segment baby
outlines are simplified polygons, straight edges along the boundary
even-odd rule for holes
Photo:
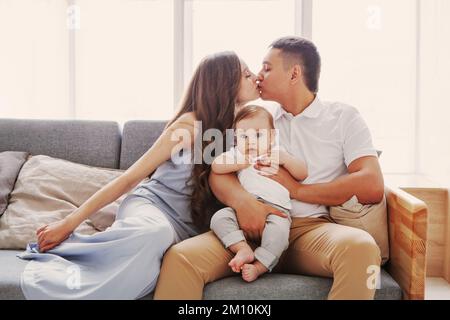
[[[264,107],[254,106],[248,106],[243,108],[236,114],[233,127],[236,135],[236,146],[216,158],[212,165],[212,170],[217,174],[225,174],[236,172],[242,186],[259,200],[287,214],[288,218],[284,218],[273,214],[268,214],[260,245],[254,252],[246,241],[243,231],[239,227],[235,211],[229,207],[220,210],[214,214],[211,220],[211,228],[226,247],[236,255],[229,263],[232,270],[238,273],[242,271],[242,278],[248,282],[252,282],[267,271],[271,271],[277,263],[282,253],[288,248],[291,219],[289,213],[291,207],[289,191],[282,185],[267,177],[262,172],[254,168],[254,164],[258,162],[277,170],[279,165],[283,166],[296,180],[304,180],[307,176],[306,164],[275,144],[275,130],[272,116]]]

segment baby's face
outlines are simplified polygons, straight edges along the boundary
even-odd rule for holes
[[[256,115],[255,117],[244,119],[238,122],[236,126],[236,141],[238,150],[243,154],[254,158],[266,154],[270,151],[273,138],[273,130],[269,122],[269,119],[263,115]]]

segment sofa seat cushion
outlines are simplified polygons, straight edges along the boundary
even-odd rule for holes
[[[332,279],[315,277],[283,274],[267,274],[256,281],[252,283],[246,283],[241,278],[236,276],[223,279],[207,285],[205,288],[204,299],[210,300],[267,299],[267,300],[284,299],[304,300],[311,299],[326,299],[327,294],[331,287]],[[0,293],[0,300],[11,300],[24,299],[20,286],[20,276],[28,262],[17,258],[15,255],[21,251],[9,250],[0,250]],[[375,299],[384,300],[398,300],[402,298],[402,291],[398,285],[387,272],[383,270],[381,274],[381,289],[377,290]],[[151,299],[153,295],[149,293],[143,300]]]
[[[208,284],[205,288],[203,298],[207,300],[301,300],[322,300],[326,299],[332,285],[332,278],[326,278],[288,274],[266,274],[255,282],[249,283],[243,281],[241,277],[237,276],[230,277]],[[402,300],[402,290],[392,277],[382,268],[381,275],[381,286],[376,292],[375,300]]]
[[[16,257],[16,254],[21,251],[9,250],[0,250],[0,300],[19,300],[26,299],[22,293],[20,285],[20,280],[21,274],[25,267],[28,261],[23,260]]]

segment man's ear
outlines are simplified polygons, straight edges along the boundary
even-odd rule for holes
[[[298,82],[301,79],[302,75],[302,71],[300,65],[297,64],[292,67],[291,76],[291,83],[294,84]]]

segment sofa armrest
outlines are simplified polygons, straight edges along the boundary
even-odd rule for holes
[[[403,290],[404,299],[424,299],[425,293],[426,261],[427,221],[428,209],[425,203],[404,191],[397,188],[393,188],[385,187],[388,211],[390,259],[386,269],[397,282]]]

